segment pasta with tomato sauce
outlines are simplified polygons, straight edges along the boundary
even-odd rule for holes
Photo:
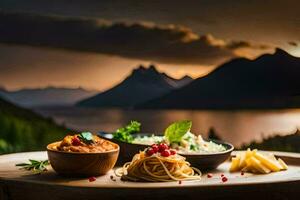
[[[161,144],[157,145],[155,143],[152,147],[140,152],[133,157],[132,161],[124,164],[123,167],[116,170],[116,175],[121,177],[122,180],[137,181],[162,182],[174,181],[195,180],[201,180],[201,172],[199,169],[191,167],[184,157],[179,155],[173,150],[169,150],[165,144]]]

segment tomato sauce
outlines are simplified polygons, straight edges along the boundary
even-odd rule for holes
[[[69,152],[89,153],[99,153],[114,150],[118,148],[115,144],[107,140],[101,138],[95,135],[92,136],[92,142],[88,143],[84,142],[85,141],[80,140],[78,135],[67,135],[65,138],[56,145],[52,147],[55,150]]]

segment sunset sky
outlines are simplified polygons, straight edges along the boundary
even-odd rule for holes
[[[186,74],[196,77],[206,74],[221,63],[238,56],[253,58],[263,53],[272,53],[275,47],[279,47],[296,56],[300,56],[300,17],[299,12],[300,2],[296,0],[243,0],[235,1],[231,0],[165,1],[143,1],[55,0],[1,0],[0,5],[0,85],[12,90],[27,87],[43,87],[47,86],[82,87],[90,89],[104,90],[121,81],[134,68],[141,64],[147,65],[151,63],[155,64],[158,69],[178,78]]]

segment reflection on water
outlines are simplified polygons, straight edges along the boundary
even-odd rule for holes
[[[55,108],[40,108],[37,111],[44,115],[53,117],[55,121],[77,130],[86,130],[96,132],[101,130],[106,131],[112,131],[122,126],[132,120],[137,120],[142,122],[142,132],[152,132],[156,133],[164,131],[167,125],[176,120],[189,119],[193,121],[193,126],[192,131],[195,133],[200,133],[205,136],[210,128],[213,127],[219,136],[225,140],[235,145],[239,145],[243,143],[247,143],[252,140],[259,140],[263,137],[271,135],[275,133],[288,134],[296,130],[297,127],[300,127],[300,109],[275,110],[237,111],[207,111],[203,110],[199,111],[183,110],[130,110],[108,109],[90,108],[59,107]]]

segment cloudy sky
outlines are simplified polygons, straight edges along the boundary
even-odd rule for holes
[[[74,87],[82,87],[101,90],[108,88],[122,80],[135,67],[140,64],[155,63],[160,70],[178,78],[186,74],[197,77],[207,73],[220,64],[235,57],[242,56],[250,58],[254,58],[260,54],[273,52],[275,47],[279,47],[296,56],[300,56],[300,17],[297,12],[300,5],[298,0],[267,0],[262,2],[258,0],[242,0],[236,1],[230,0],[166,1],[124,1],[42,0],[1,0],[0,6],[0,85],[10,89],[16,89],[24,87],[44,87],[48,85]]]

